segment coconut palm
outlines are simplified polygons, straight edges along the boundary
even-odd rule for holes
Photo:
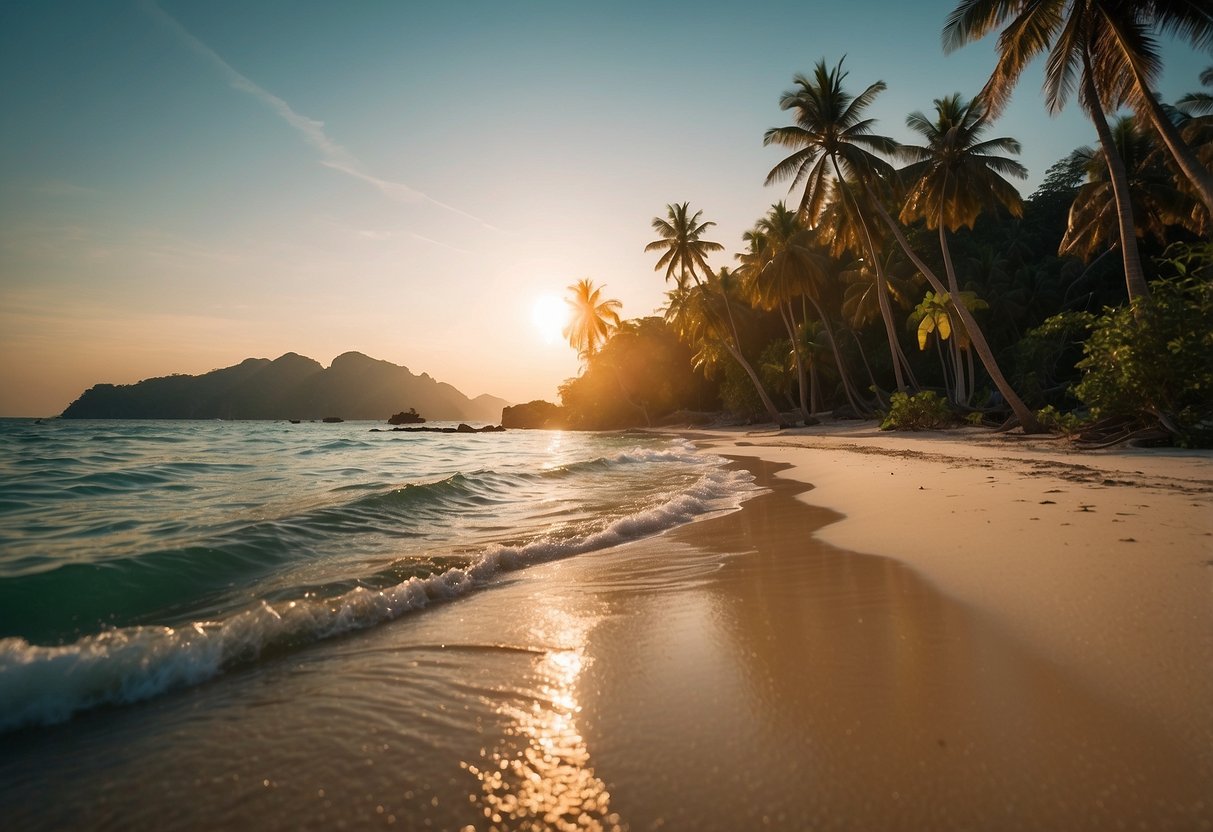
[[[755,229],[745,235],[752,249],[741,257],[747,292],[756,305],[765,310],[778,310],[792,344],[796,343],[798,326],[793,300],[798,297],[805,298],[815,309],[833,351],[848,402],[859,413],[867,409],[859,402],[844,366],[825,312],[821,307],[819,287],[825,278],[828,259],[816,244],[813,234],[799,222],[796,212],[788,209],[783,202],[777,202],[757,224]],[[800,386],[800,407],[806,418],[810,415],[807,376],[799,351],[793,350]]]
[[[864,117],[864,111],[886,87],[882,80],[872,84],[854,98],[842,86],[848,73],[842,70],[842,60],[830,70],[822,59],[816,64],[812,78],[799,74],[794,76],[795,88],[782,94],[780,108],[794,112],[795,124],[767,130],[763,143],[793,148],[794,152],[769,171],[765,185],[791,178],[791,188],[804,187],[798,210],[802,220],[809,228],[817,226],[836,186],[842,202],[840,209],[860,230],[861,250],[875,261],[879,258],[878,250],[854,191],[847,184],[848,179],[864,183],[870,188],[874,181],[891,177],[893,167],[877,154],[893,154],[897,144],[890,138],[873,134],[874,119]],[[885,326],[898,390],[906,389],[902,368],[905,359],[897,344],[894,322],[883,281],[877,280],[878,300]]]
[[[716,223],[708,221],[700,222],[702,210],[691,215],[688,202],[667,205],[667,218],[655,217],[651,224],[661,238],[646,245],[645,252],[664,251],[655,266],[656,271],[666,268],[666,282],[671,280],[682,281],[688,277],[698,283],[712,273],[706,259],[707,255],[725,249],[721,244],[703,239],[703,235]]]
[[[858,258],[858,264],[870,278],[870,299],[876,314],[885,325],[885,332],[892,359],[895,380],[899,392],[906,392],[906,387],[917,388],[912,367],[902,348],[893,323],[893,302],[904,303],[895,284],[897,279],[890,270],[895,262],[889,242],[879,225],[868,222],[866,218],[877,214],[870,204],[875,194],[865,189],[861,183],[835,183],[835,195],[823,215],[819,229],[821,237],[831,240],[830,252],[834,256],[849,260],[851,256]]]
[[[618,311],[621,307],[619,300],[602,298],[602,287],[595,287],[590,279],[584,278],[567,288],[570,294],[566,301],[570,309],[570,321],[563,330],[563,334],[573,348],[577,350],[580,359],[589,362],[620,324]]]
[[[983,106],[955,94],[935,101],[935,121],[916,111],[907,118],[907,126],[925,138],[925,146],[903,146],[900,153],[911,162],[902,173],[911,184],[900,218],[907,223],[922,219],[928,228],[937,228],[948,284],[945,290],[931,270],[914,254],[900,229],[883,213],[899,242],[938,294],[947,293],[956,298],[961,293],[948,244],[947,231],[973,226],[980,212],[1002,207],[1017,216],[1022,215],[1022,199],[1003,174],[1026,177],[1026,170],[1017,162],[998,153],[1019,151],[1019,143],[1010,138],[982,139],[989,123]],[[1036,429],[1034,416],[1007,382],[977,322],[963,304],[955,304],[956,312],[989,376],[1026,430]]]
[[[1168,228],[1173,225],[1194,226],[1194,201],[1177,188],[1172,178],[1158,161],[1153,135],[1138,128],[1136,117],[1126,116],[1117,120],[1112,129],[1116,154],[1124,161],[1127,173],[1128,196],[1133,208],[1136,237],[1151,236],[1165,243]],[[1102,150],[1081,147],[1073,155],[1087,167],[1089,181],[1080,188],[1071,207],[1068,227],[1060,247],[1060,253],[1077,255],[1086,262],[1117,240],[1115,203]]]
[[[1161,136],[1173,158],[1196,188],[1209,213],[1213,215],[1213,175],[1186,146],[1152,91],[1152,84],[1161,71],[1161,60],[1153,32],[1156,28],[1185,38],[1199,49],[1213,43],[1213,12],[1208,3],[1186,0],[961,0],[948,18],[942,35],[947,52],[1000,28],[997,65],[981,94],[995,115],[1004,108],[1022,72],[1037,55],[1048,51],[1044,89],[1049,112],[1058,112],[1077,86],[1080,103],[1094,124],[1109,167],[1110,181],[1118,202],[1118,220],[1129,298],[1148,296],[1127,196],[1127,174],[1114,153],[1111,131],[1104,114],[1126,102],[1145,117]]]
[[[700,299],[700,308],[712,321],[705,331],[720,339],[727,352],[736,360],[753,384],[764,408],[776,425],[782,425],[782,420],[754,368],[742,352],[740,339],[729,297],[727,285],[732,276],[725,270],[712,282],[713,274],[706,260],[706,254],[724,250],[721,244],[703,239],[703,235],[716,223],[700,221],[702,210],[691,215],[688,202],[667,205],[667,218],[655,217],[651,224],[661,237],[645,246],[645,251],[663,251],[655,267],[655,271],[665,270],[666,281],[674,279],[678,288],[684,288],[688,278],[702,291],[712,294],[715,288],[723,305],[722,315],[706,297]]]

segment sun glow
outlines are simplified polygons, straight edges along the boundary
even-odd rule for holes
[[[533,302],[531,318],[536,331],[543,342],[550,345],[562,342],[564,338],[562,331],[569,321],[569,307],[562,299],[553,295],[541,295]]]

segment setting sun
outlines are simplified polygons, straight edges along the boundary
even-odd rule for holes
[[[531,318],[537,333],[545,344],[553,344],[560,343],[564,338],[562,330],[568,324],[569,310],[567,303],[555,295],[540,295],[534,302],[532,306]]]

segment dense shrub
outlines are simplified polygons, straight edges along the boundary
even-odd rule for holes
[[[1084,357],[1077,365],[1085,373],[1073,390],[1097,419],[1116,416],[1141,418],[1161,423],[1181,445],[1213,446],[1213,281],[1181,268],[1178,276],[1153,282],[1151,297],[1119,310],[1109,310],[1095,323],[1084,347]]]
[[[890,406],[881,423],[881,430],[926,430],[944,427],[954,421],[954,413],[946,400],[930,390],[910,396],[904,393],[893,393],[890,398]]]

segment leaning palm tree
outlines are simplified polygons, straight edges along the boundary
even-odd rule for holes
[[[1165,243],[1169,226],[1180,225],[1199,232],[1195,219],[1195,201],[1180,189],[1157,158],[1153,135],[1138,128],[1135,116],[1119,118],[1113,126],[1113,136],[1117,154],[1124,160],[1128,176],[1128,194],[1136,223],[1135,234],[1139,237],[1151,236]],[[1060,245],[1059,253],[1076,255],[1086,262],[1116,242],[1115,202],[1101,150],[1081,148],[1072,155],[1084,164],[1088,172],[1088,181],[1078,190],[1070,210],[1068,227]]]
[[[763,386],[760,378],[743,352],[726,284],[728,276],[723,269],[719,280],[712,282],[713,274],[705,257],[710,253],[724,250],[722,244],[703,239],[703,235],[716,223],[699,221],[703,211],[690,214],[689,203],[667,204],[667,217],[654,217],[651,224],[660,237],[646,245],[645,252],[663,251],[653,270],[660,271],[664,268],[666,281],[674,279],[678,288],[684,288],[689,278],[700,290],[717,295],[722,302],[723,314],[715,310],[713,303],[703,303],[702,310],[713,319],[710,330],[744,371],[754,386],[764,408],[775,424],[782,426],[782,418]]]
[[[570,308],[570,319],[562,333],[583,361],[589,362],[620,324],[618,310],[622,307],[619,300],[602,298],[602,287],[595,287],[590,279],[584,278],[566,288],[571,293],[565,301]]]
[[[947,292],[953,297],[960,297],[960,289],[950,253],[947,231],[973,226],[980,212],[1003,208],[1018,216],[1022,214],[1022,198],[1003,175],[1026,177],[1027,171],[1021,164],[999,153],[1020,151],[1018,142],[1008,137],[982,140],[989,123],[983,105],[955,95],[935,100],[936,117],[933,121],[918,111],[907,117],[907,126],[925,137],[925,146],[903,146],[900,153],[911,162],[901,173],[911,183],[901,215],[902,222],[924,221],[928,228],[937,228],[948,282],[947,291],[938,285],[938,280],[929,270],[923,271],[937,293]],[[1026,430],[1035,427],[1035,418],[1008,383],[975,319],[964,304],[954,304],[955,311],[992,381]]]
[[[876,153],[893,154],[897,144],[890,138],[873,134],[874,119],[864,117],[864,111],[886,87],[883,81],[875,82],[854,98],[843,87],[847,73],[842,70],[843,59],[830,70],[822,59],[816,64],[812,78],[798,73],[794,78],[795,88],[782,94],[780,108],[794,113],[794,124],[765,131],[764,145],[775,144],[793,149],[793,153],[769,171],[765,185],[791,178],[791,188],[804,187],[798,210],[802,220],[808,227],[816,227],[836,186],[843,201],[841,210],[852,215],[861,232],[863,249],[875,262],[879,257],[877,246],[854,194],[847,184],[848,179],[871,185],[873,181],[892,176],[892,167]],[[904,359],[897,345],[896,330],[883,281],[877,280],[878,298],[887,336],[898,390],[906,389],[901,367]]]
[[[1104,113],[1126,103],[1145,116],[1162,137],[1174,159],[1197,190],[1208,211],[1213,215],[1213,175],[1184,143],[1152,91],[1152,84],[1161,71],[1161,59],[1152,31],[1157,28],[1183,37],[1199,49],[1213,43],[1213,12],[1207,2],[1192,0],[961,0],[948,18],[942,35],[948,52],[1001,27],[996,68],[981,94],[995,116],[1005,107],[1021,74],[1036,56],[1048,51],[1044,89],[1049,112],[1059,112],[1077,85],[1080,102],[1095,126],[1109,169],[1110,182],[1118,204],[1118,221],[1129,298],[1149,296],[1127,196],[1127,173],[1114,152],[1112,134]]]
[[[1152,88],[1163,69],[1156,31],[1184,38],[1195,48],[1205,50],[1213,43],[1213,10],[1206,1],[1188,0],[962,0],[948,18],[943,35],[945,49],[950,51],[1003,25],[999,43],[1000,60],[987,88],[996,111],[1003,106],[1025,66],[1042,51],[1050,50],[1045,85],[1048,107],[1055,113],[1073,90],[1080,63],[1083,69],[1083,88],[1091,74],[1099,95],[1084,102],[1090,113],[1090,104],[1097,101],[1109,112],[1126,103],[1157,132],[1177,165],[1196,188],[1208,210],[1213,214],[1213,175],[1184,142]]]
[[[835,183],[835,196],[828,206],[818,227],[822,238],[832,240],[830,249],[832,256],[849,260],[851,256],[858,258],[858,266],[869,276],[870,298],[876,314],[885,325],[885,333],[892,358],[895,381],[899,392],[907,392],[907,386],[916,389],[918,385],[912,367],[892,326],[893,302],[905,305],[896,285],[897,279],[891,270],[894,262],[891,248],[879,225],[869,224],[865,218],[876,214],[870,203],[877,196],[858,183]],[[842,188],[846,188],[847,198],[843,197]]]

